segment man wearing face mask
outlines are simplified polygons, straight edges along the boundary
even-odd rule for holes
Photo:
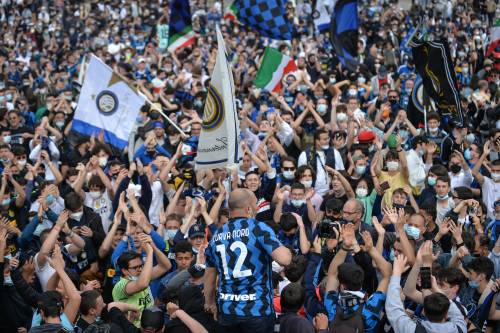
[[[229,201],[230,217],[228,222],[219,228],[210,241],[206,251],[206,265],[204,291],[206,309],[216,314],[216,281],[219,274],[218,306],[221,311],[218,316],[220,325],[231,331],[238,331],[243,333],[254,332],[272,332],[275,318],[274,312],[272,308],[273,298],[271,285],[271,265],[273,260],[283,266],[289,265],[292,258],[290,250],[282,245],[271,228],[264,223],[254,220],[257,209],[257,199],[253,193],[246,189],[237,189],[230,193]]]
[[[472,174],[476,180],[481,186],[482,192],[482,198],[483,202],[487,208],[487,216],[491,219],[495,220],[495,207],[494,203],[498,200],[498,194],[500,190],[500,160],[498,159],[494,160],[491,164],[491,173],[490,177],[485,176],[480,173],[480,169],[484,162],[490,154],[491,149],[491,145],[488,141],[483,148],[483,153],[478,161],[472,170]]]
[[[437,154],[438,152],[439,154],[441,150],[441,144],[443,140],[446,137],[447,133],[440,129],[440,122],[441,118],[437,112],[429,112],[427,115],[427,136],[429,140],[435,142],[438,148]]]
[[[312,166],[316,174],[315,188],[318,194],[322,195],[329,190],[331,179],[327,171],[327,167],[337,170],[344,170],[344,165],[340,153],[334,148],[330,146],[330,137],[328,131],[319,129],[314,133],[314,147],[308,148],[299,155],[298,164],[300,166],[308,164]]]
[[[92,209],[83,205],[83,199],[78,194],[71,192],[65,197],[64,201],[65,207],[70,213],[68,222],[68,226],[78,234],[82,236],[90,238],[95,249],[99,248],[105,238],[105,234],[100,216],[92,211]]]

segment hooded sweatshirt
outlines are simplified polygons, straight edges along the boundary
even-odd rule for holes
[[[389,284],[386,303],[386,313],[389,321],[392,326],[395,333],[400,333],[415,332],[416,324],[406,313],[400,296],[401,288],[400,284],[401,276],[392,276]],[[467,328],[466,323],[462,314],[454,302],[450,302],[450,306],[448,312],[449,321],[442,323],[435,323],[427,321],[422,321],[421,323],[428,333],[457,333],[457,326],[463,333],[467,332]]]

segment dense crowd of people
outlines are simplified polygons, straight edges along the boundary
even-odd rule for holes
[[[2,0],[0,6],[0,269],[0,331],[5,332],[284,332],[441,332],[500,332],[500,121],[499,98],[500,49],[486,56],[489,28],[496,23],[496,0],[416,0],[409,12],[389,0],[359,0],[358,70],[351,73],[341,66],[327,37],[314,29],[315,7],[308,1],[288,1],[285,10],[294,27],[292,41],[272,41],[225,17],[222,2],[190,1],[196,44],[171,52],[160,48],[157,27],[169,23],[168,1],[104,0],[76,1]],[[182,134],[148,104],[142,107],[126,148],[121,151],[104,142],[102,131],[88,138],[70,131],[81,87],[80,70],[90,53],[103,60],[182,128]],[[194,170],[194,161],[207,91],[217,52],[215,25],[220,24],[234,77],[244,159],[233,169]],[[405,42],[412,26],[424,23],[429,39],[445,39],[449,44],[466,120],[462,125],[438,109],[428,110],[423,127],[413,121],[407,107],[417,75],[411,50]],[[283,77],[281,93],[271,93],[252,86],[265,46],[273,46],[296,61],[298,70]]]

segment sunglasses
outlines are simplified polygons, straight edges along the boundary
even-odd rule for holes
[[[295,167],[283,167],[283,170],[286,171],[294,171],[295,169]]]

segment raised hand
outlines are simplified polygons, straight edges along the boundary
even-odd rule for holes
[[[343,239],[343,244],[345,248],[350,249],[356,244],[355,231],[356,228],[354,224],[346,224],[341,226],[341,235]]]
[[[371,235],[369,231],[363,231],[361,234],[362,238],[364,242],[364,245],[361,245],[362,250],[366,252],[369,252],[373,247],[373,240]]]
[[[402,254],[400,254],[396,256],[396,257],[393,264],[393,276],[401,276],[409,267],[407,264],[407,257]]]
[[[372,219],[372,224],[376,231],[379,236],[383,235],[385,234],[385,230],[381,223],[379,222],[377,217],[375,216],[373,216]]]

